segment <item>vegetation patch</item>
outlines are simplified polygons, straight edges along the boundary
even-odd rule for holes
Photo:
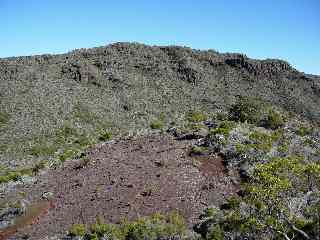
[[[202,112],[198,111],[192,111],[187,114],[187,119],[188,121],[197,123],[207,120],[207,115]]]
[[[42,142],[40,142],[33,146],[29,149],[29,153],[30,155],[38,157],[43,156],[52,156],[57,150],[57,148],[58,146],[41,141]]]
[[[99,137],[99,141],[108,141],[112,139],[112,133],[106,130],[100,130]]]
[[[232,105],[229,111],[229,119],[233,121],[247,122],[253,124],[259,124],[262,116],[262,111],[265,107],[264,103],[260,100],[255,98],[252,98],[240,97],[236,103]]]
[[[150,125],[151,129],[162,129],[164,126],[164,122],[162,120],[158,119],[159,120],[154,120]]]
[[[9,169],[5,167],[0,166],[0,184],[5,183],[12,181],[16,181],[20,180],[22,176],[32,176],[38,174],[39,172],[40,171],[46,167],[47,167],[48,162],[46,160],[42,160],[34,165],[34,166],[30,168],[14,169]]]
[[[58,157],[61,162],[63,162],[67,160],[67,159],[71,159],[76,157],[79,154],[80,150],[72,148],[68,148],[64,150],[63,151],[59,156],[60,157]]]
[[[83,224],[74,224],[70,229],[69,231],[69,235],[72,236],[76,236],[83,237],[86,233],[86,226]]]
[[[236,127],[236,123],[233,121],[224,121],[220,123],[219,127],[212,130],[211,133],[212,134],[214,135],[218,134],[223,135],[227,138],[228,137],[231,130]]]
[[[296,128],[296,132],[299,136],[303,137],[307,135],[310,135],[312,132],[312,128],[307,126],[302,126],[304,125],[300,126],[297,130]]]
[[[254,142],[251,145],[252,147],[258,150],[263,150],[261,151],[267,152],[271,150],[274,140],[275,142],[276,137],[271,135],[271,137],[269,134],[257,131],[253,131],[249,136],[249,139]]]
[[[207,147],[197,146],[193,146],[190,151],[190,155],[201,155],[205,154],[208,150],[208,149]]]
[[[311,194],[307,191],[319,189],[320,185],[320,163],[307,163],[302,158],[294,156],[283,158],[275,158],[268,163],[262,164],[257,164],[252,174],[247,182],[243,184],[244,193],[242,197],[232,197],[223,205],[221,209],[207,210],[208,213],[203,216],[205,220],[200,225],[196,227],[196,231],[200,233],[204,239],[225,239],[226,236],[236,236],[241,238],[256,239],[258,237],[264,239],[291,239],[295,236],[299,239],[315,239],[318,233],[320,202],[318,200],[303,206],[302,215],[295,215],[292,211],[291,207],[292,201],[292,193]],[[319,193],[313,192],[315,198],[319,198]]]
[[[280,128],[284,126],[285,120],[284,122],[284,117],[278,112],[272,109],[270,109],[267,116],[266,121],[265,119],[264,127],[269,128],[274,130]]]
[[[89,239],[99,239],[102,237],[108,237],[108,239],[114,239],[123,240],[130,239],[135,240],[148,239],[152,240],[169,238],[180,237],[184,236],[186,232],[187,228],[185,221],[183,217],[176,213],[172,213],[166,216],[157,213],[149,217],[140,218],[135,221],[124,221],[119,225],[104,223],[102,219],[98,218],[95,224],[91,225],[87,231],[86,226],[81,224],[73,225],[69,231],[69,235],[74,236],[88,236]]]
[[[153,130],[157,129],[161,130],[162,129],[165,127],[165,114],[163,113],[161,113],[158,119],[153,120],[150,125],[151,129],[155,129]]]
[[[10,115],[8,113],[4,112],[0,112],[0,128],[2,124],[3,125],[4,125],[8,123],[10,119]]]
[[[32,169],[24,169],[18,170],[2,169],[1,171],[0,180],[0,184],[5,183],[12,181],[16,181],[20,180],[23,175],[32,175],[33,172]]]

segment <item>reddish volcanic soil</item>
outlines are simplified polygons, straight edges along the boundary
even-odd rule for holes
[[[142,137],[137,139],[107,143],[89,151],[86,157],[89,161],[86,165],[80,160],[67,161],[62,167],[40,176],[39,180],[25,191],[32,197],[35,202],[40,199],[41,195],[46,192],[53,192],[49,211],[41,215],[38,220],[19,228],[9,239],[17,239],[28,236],[32,239],[41,239],[45,237],[63,234],[73,223],[93,223],[97,217],[102,217],[107,221],[117,224],[122,218],[134,219],[140,216],[146,216],[156,212],[166,213],[175,210],[184,216],[190,224],[194,223],[204,208],[213,204],[217,205],[221,203],[229,196],[237,191],[237,187],[232,184],[226,173],[221,157],[215,156],[208,156],[197,159],[188,155],[188,151],[193,141],[178,141],[169,136],[160,136]]]

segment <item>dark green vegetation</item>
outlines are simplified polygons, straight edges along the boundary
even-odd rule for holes
[[[172,213],[166,216],[159,214],[155,214],[149,217],[141,218],[135,221],[123,221],[120,225],[108,224],[104,223],[102,219],[98,218],[96,223],[88,227],[82,224],[76,224],[71,227],[69,231],[69,236],[75,236],[86,237],[93,240],[100,239],[103,237],[110,239],[127,240],[125,239],[139,240],[146,239],[150,240],[163,239],[168,239],[174,237],[178,237],[182,238],[185,237],[187,231],[187,227],[182,217],[176,213]]]

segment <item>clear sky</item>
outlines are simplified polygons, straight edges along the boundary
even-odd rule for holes
[[[0,57],[41,54],[46,53],[62,53],[77,48],[87,48],[122,41],[132,41],[155,45],[183,45],[199,49],[214,49],[220,52],[239,52],[244,53],[253,58],[279,58],[289,61],[297,70],[320,75],[320,0],[197,0],[185,0],[181,1],[167,0],[156,1],[148,0],[59,0],[0,0]]]

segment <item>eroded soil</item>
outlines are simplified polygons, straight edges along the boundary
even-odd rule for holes
[[[20,228],[8,239],[18,239],[22,237],[33,239],[41,239],[47,236],[63,235],[71,225],[77,223],[91,224],[99,217],[103,217],[107,222],[118,223],[122,218],[134,219],[140,216],[146,216],[156,212],[166,213],[173,210],[177,211],[185,217],[190,225],[196,221],[203,209],[212,204],[219,205],[229,196],[237,191],[237,186],[231,183],[219,156],[208,156],[197,159],[188,155],[188,151],[193,141],[178,141],[169,136],[163,136],[142,137],[137,139],[107,143],[89,151],[86,157],[88,160],[85,165],[80,159],[66,162],[63,167],[53,170],[41,176],[37,182],[25,190],[35,203],[46,192],[53,192],[49,211],[30,224]]]

